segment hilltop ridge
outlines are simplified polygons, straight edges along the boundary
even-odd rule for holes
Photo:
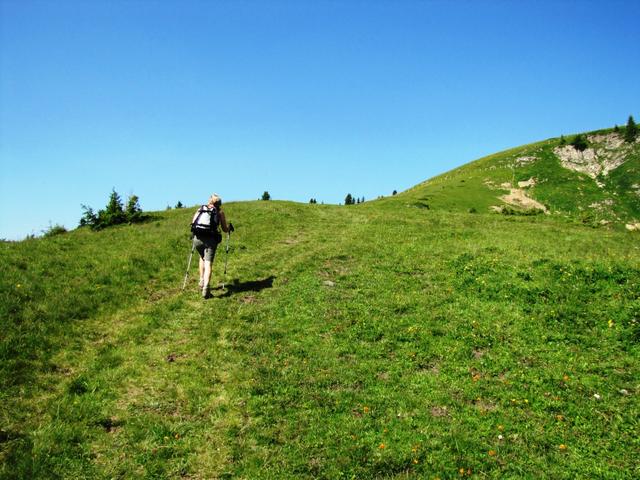
[[[484,157],[421,183],[398,195],[397,200],[419,207],[482,213],[493,212],[526,215],[543,213],[576,220],[591,225],[625,225],[629,229],[640,228],[640,138],[631,143],[625,142],[621,133],[609,129],[585,133],[587,147],[581,150],[566,142],[564,137],[554,138],[514,148]]]

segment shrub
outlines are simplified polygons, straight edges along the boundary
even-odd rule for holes
[[[579,134],[574,137],[574,138],[571,143],[572,146],[577,150],[582,152],[583,151],[587,149],[589,145],[587,140],[583,135]]]
[[[261,200],[265,201],[269,201],[271,198],[271,197],[268,191],[264,191],[264,193],[262,195]]]
[[[61,225],[57,224],[53,225],[50,225],[47,229],[43,231],[43,236],[46,237],[51,237],[62,234],[67,233],[67,231],[65,227]]]
[[[351,194],[349,193],[348,193],[345,198],[345,205],[350,205],[355,204],[355,202]]]

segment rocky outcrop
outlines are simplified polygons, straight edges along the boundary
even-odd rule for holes
[[[560,146],[555,148],[554,152],[558,157],[563,167],[572,170],[584,173],[594,179],[601,175],[605,176],[611,171],[623,164],[627,159],[633,145],[625,143],[624,139],[617,133],[610,133],[612,134],[590,135],[586,138],[591,146],[583,151],[580,151],[571,145]]]

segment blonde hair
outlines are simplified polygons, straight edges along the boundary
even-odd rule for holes
[[[208,205],[213,205],[217,207],[220,207],[222,203],[222,199],[221,198],[218,194],[214,193],[210,196],[208,203]]]

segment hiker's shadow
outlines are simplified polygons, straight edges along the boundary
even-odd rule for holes
[[[231,283],[225,285],[225,292],[218,297],[228,297],[234,294],[250,291],[257,292],[267,288],[271,288],[276,277],[272,275],[264,279],[260,280],[241,282],[237,279],[232,280]],[[221,286],[217,288],[221,288]]]

